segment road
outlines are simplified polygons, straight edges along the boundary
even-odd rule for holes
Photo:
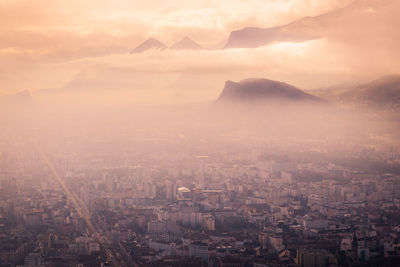
[[[80,217],[85,220],[88,231],[105,250],[107,257],[107,261],[116,267],[122,267],[126,266],[125,262],[120,255],[115,249],[116,248],[111,248],[111,243],[107,237],[101,234],[99,230],[97,229],[97,225],[92,223],[91,219],[91,215],[85,204],[83,203],[81,199],[76,196],[68,187],[65,182],[62,178],[58,173],[56,169],[45,153],[40,147],[37,142],[33,141],[32,142],[35,148],[39,154],[44,163],[49,169],[56,180],[60,185],[68,199],[72,204],[73,207],[77,212]]]

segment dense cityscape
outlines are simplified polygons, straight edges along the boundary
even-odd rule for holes
[[[95,140],[97,149],[78,154],[56,147],[44,149],[33,141],[18,143],[11,149],[4,148],[1,158],[0,195],[0,266],[229,266],[393,266],[399,264],[400,250],[399,233],[400,178],[398,171],[400,152],[398,147],[369,146],[369,148],[337,144],[307,143],[284,147],[269,144],[259,145],[249,148],[237,141],[224,150],[194,149],[190,152],[170,151],[165,147],[166,141],[148,141],[161,149],[156,153],[143,154],[130,147],[117,151],[102,149],[109,146],[106,140]],[[366,162],[373,162],[386,170],[390,169],[394,172],[379,171],[377,166],[369,166]],[[177,145],[171,140],[171,147]]]

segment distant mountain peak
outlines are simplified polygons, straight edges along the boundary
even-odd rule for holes
[[[18,93],[2,96],[0,98],[0,104],[1,106],[10,107],[26,107],[34,104],[35,102],[29,90],[23,90],[25,91],[16,92]]]
[[[346,99],[367,104],[385,107],[399,107],[400,95],[400,75],[391,75],[389,76],[385,76],[365,84],[360,85],[350,91],[349,91],[342,95]]]
[[[167,48],[167,46],[158,40],[154,38],[150,38],[148,39],[136,47],[131,53],[140,53],[144,52],[148,50],[163,50]]]
[[[308,30],[315,22],[313,17],[306,17],[285,25],[267,28],[248,27],[238,30],[232,31],[224,48],[226,49],[233,48],[254,48],[278,42],[300,42],[318,38],[320,37],[319,33]]]
[[[369,83],[377,85],[380,84],[390,84],[394,83],[396,84],[400,83],[400,75],[386,75],[371,82]]]
[[[342,104],[350,105],[354,107],[369,107],[378,108],[383,110],[400,109],[400,75],[388,75],[374,80],[356,85],[339,86],[326,89],[322,89],[315,91],[316,94],[332,101],[335,101]]]
[[[316,101],[320,102],[324,100],[307,93],[289,84],[273,80],[256,78],[252,78],[239,81],[241,82],[226,81],[225,86],[217,102],[243,102],[250,103],[279,100],[290,101]]]
[[[330,11],[326,13],[314,16],[304,17],[286,24],[266,28],[262,27],[247,27],[240,29],[231,32],[224,48],[255,48],[275,43],[286,42],[301,42],[321,38],[325,38],[330,35],[328,29],[333,29],[337,30],[348,24],[349,18],[362,17],[368,16],[381,8],[393,3],[398,0],[356,0],[348,5],[338,9]]]
[[[198,50],[203,48],[197,43],[188,37],[186,35],[182,40],[176,43],[171,46],[171,49],[178,50]]]

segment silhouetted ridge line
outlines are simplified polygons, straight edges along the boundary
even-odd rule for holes
[[[148,50],[163,50],[167,48],[168,47],[156,39],[152,38],[149,38],[134,49],[131,53],[140,53],[144,52]]]
[[[223,90],[217,101],[220,102],[260,102],[277,100],[294,101],[304,101],[323,102],[323,100],[307,93],[289,84],[277,81],[266,79],[258,79],[254,78],[252,79],[248,79],[237,82],[227,81]]]

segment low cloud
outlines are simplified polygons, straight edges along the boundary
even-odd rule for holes
[[[263,77],[285,81],[303,88],[311,88],[375,78],[387,74],[400,73],[398,47],[400,38],[396,25],[400,24],[397,14],[400,7],[397,1],[388,1],[386,6],[373,9],[357,7],[357,12],[320,25],[326,32],[323,38],[300,43],[281,43],[253,49],[206,50],[198,51],[151,51],[141,54],[128,54],[131,50],[147,37],[155,37],[169,45],[187,35],[202,44],[207,45],[219,42],[226,38],[231,30],[247,26],[273,26],[306,16],[315,15],[345,6],[352,1],[277,0],[273,1],[238,1],[234,3],[226,1],[185,2],[182,6],[177,0],[137,4],[130,1],[99,1],[95,4],[91,1],[41,1],[35,5],[31,0],[1,1],[0,12],[3,17],[0,40],[0,58],[3,64],[0,68],[1,85],[0,95],[21,90],[36,90],[42,88],[60,88],[77,79],[86,79],[80,74],[92,72],[91,85],[95,87],[105,83],[112,84],[113,79],[123,81],[117,87],[128,87],[132,90],[158,90],[159,95],[174,95],[185,101],[211,100],[217,97],[226,79],[237,80],[249,77]],[[164,81],[164,85],[154,83],[155,78]],[[10,12],[22,19],[17,20]]]

